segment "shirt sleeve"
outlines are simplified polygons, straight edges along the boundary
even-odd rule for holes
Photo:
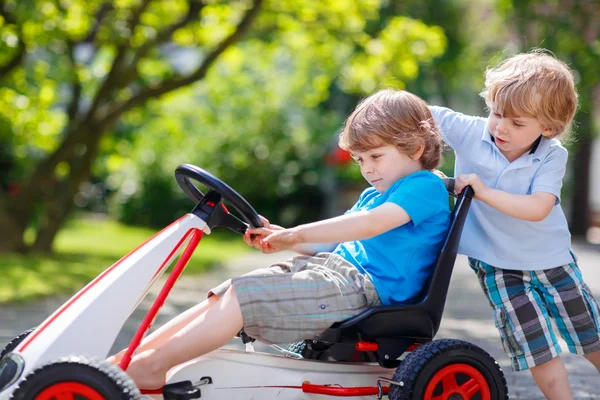
[[[363,191],[359,197],[358,201],[348,210],[343,214],[346,214],[357,211],[361,205],[362,205],[366,198],[370,196],[375,188],[368,188]]]
[[[447,193],[445,188],[439,177],[433,175],[425,177],[417,177],[408,181],[403,183],[395,192],[391,194],[387,201],[391,202],[398,205],[404,209],[410,217],[413,226],[417,226],[426,220],[432,217],[441,211],[443,207],[448,207],[448,202]]]
[[[531,191],[532,193],[539,192],[547,192],[555,195],[557,199],[555,205],[560,204],[560,195],[567,164],[568,154],[567,150],[561,147],[556,147],[543,162],[543,163],[534,176]]]
[[[474,136],[481,136],[486,125],[486,119],[480,117],[468,116],[444,107],[434,106],[430,106],[429,108],[437,125],[439,126],[443,140],[447,144],[455,151],[460,151],[466,144],[468,139]]]

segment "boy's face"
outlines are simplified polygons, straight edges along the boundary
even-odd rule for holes
[[[536,118],[515,116],[509,117],[501,115],[495,107],[493,107],[489,117],[489,129],[492,136],[494,137],[496,145],[500,151],[507,159],[510,163],[532,149],[533,143],[537,140],[540,135],[549,136],[551,132],[549,129],[545,129]]]
[[[380,193],[385,192],[393,183],[402,178],[422,169],[420,161],[417,159],[413,160],[407,155],[399,151],[397,147],[392,145],[386,145],[363,152],[353,152],[352,157],[358,162],[363,177]]]

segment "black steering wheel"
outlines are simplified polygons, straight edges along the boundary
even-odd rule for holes
[[[190,164],[183,164],[175,169],[175,176],[178,183],[181,188],[186,194],[196,205],[192,212],[204,220],[211,229],[217,226],[223,226],[237,233],[244,234],[248,227],[258,228],[263,226],[262,221],[252,206],[239,194],[229,186],[213,175],[201,168]],[[210,189],[205,195],[199,190],[191,180],[199,181]],[[223,200],[236,211],[242,219],[242,221],[229,212],[223,203],[222,205]]]

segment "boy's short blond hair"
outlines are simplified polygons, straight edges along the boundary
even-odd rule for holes
[[[384,89],[363,100],[356,108],[346,121],[345,126],[339,138],[339,146],[343,149],[349,151],[367,151],[384,145],[395,145],[403,154],[414,155],[419,149],[420,145],[424,144],[424,152],[419,160],[424,169],[431,170],[437,167],[441,161],[442,141],[440,131],[435,122],[426,102],[414,94],[400,90]]]
[[[552,134],[548,137],[554,138],[569,132],[578,104],[578,97],[575,86],[573,73],[567,65],[541,49],[535,49],[531,52],[516,55],[507,59],[495,67],[487,70],[485,76],[485,88],[480,94],[485,100],[488,107],[507,117],[524,116],[538,119],[544,128],[549,128]]]

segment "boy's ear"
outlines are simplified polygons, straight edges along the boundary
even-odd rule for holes
[[[420,144],[416,152],[409,156],[412,160],[418,160],[423,154],[425,149],[425,145],[424,144]]]
[[[551,129],[549,128],[544,128],[541,134],[545,137],[547,138],[551,138],[553,137],[553,133]]]

